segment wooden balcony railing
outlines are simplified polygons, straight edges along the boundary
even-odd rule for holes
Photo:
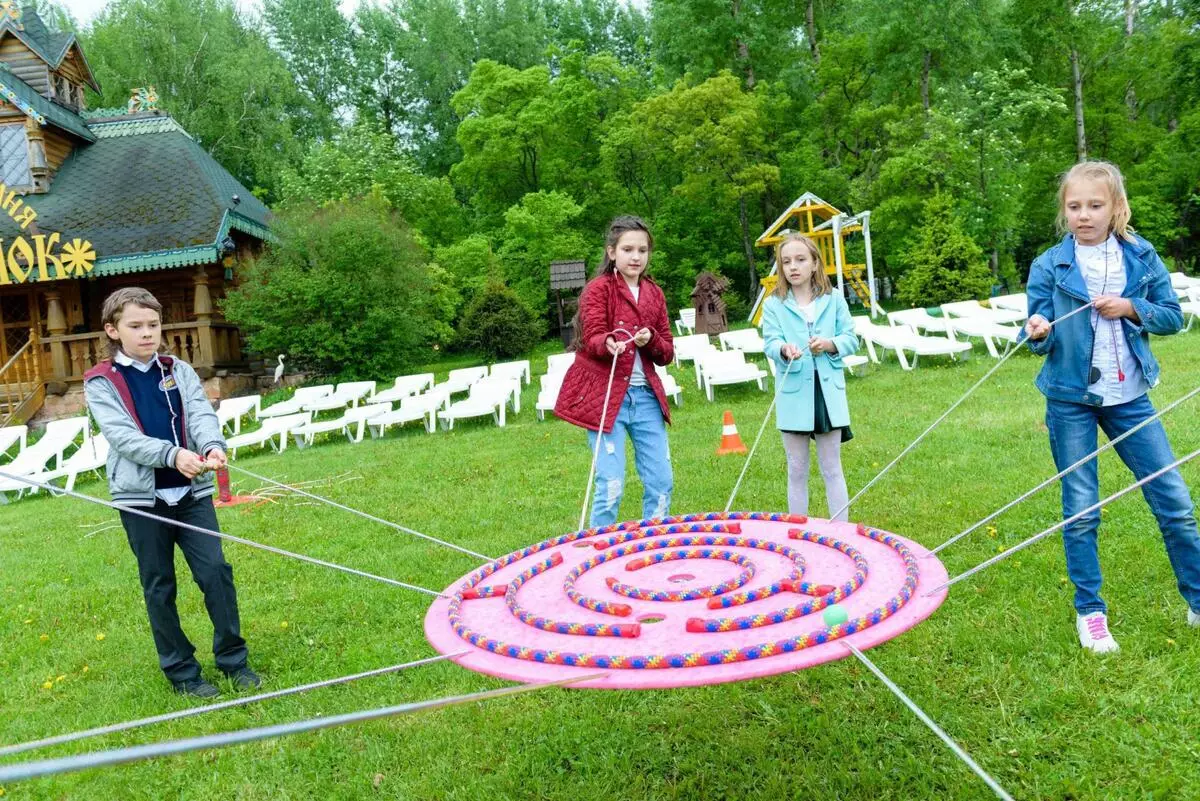
[[[23,423],[40,408],[44,400],[44,381],[42,376],[41,349],[35,332],[31,331],[29,340],[9,358],[0,369],[0,427]]]
[[[178,356],[193,366],[219,368],[240,366],[245,363],[241,351],[239,329],[232,324],[212,321],[169,324],[162,327],[164,341],[170,353]],[[45,337],[41,342],[49,346],[51,367],[46,381],[80,382],[88,369],[109,356],[108,339],[104,332]]]

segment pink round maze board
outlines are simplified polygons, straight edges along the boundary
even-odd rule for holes
[[[491,561],[450,585],[429,609],[425,621],[426,636],[440,653],[470,652],[453,660],[468,669],[520,682],[544,682],[603,672],[606,677],[570,686],[600,688],[664,688],[736,681],[806,668],[850,655],[840,639],[864,650],[891,639],[931,615],[945,598],[945,590],[927,598],[924,593],[948,579],[944,565],[923,546],[897,535],[867,526],[782,514],[732,512],[700,514],[616,524],[557,536]]]

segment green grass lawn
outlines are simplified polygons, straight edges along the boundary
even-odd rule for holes
[[[738,684],[653,692],[552,690],[392,720],[3,787],[6,798],[285,799],[316,798],[493,799],[983,799],[992,794],[860,664],[848,659],[812,669]],[[1101,660],[1078,649],[1061,546],[1052,538],[953,588],[931,619],[869,653],[871,658],[1018,799],[1200,798],[1200,630],[1190,630],[1152,516],[1140,496],[1127,496],[1104,514],[1102,555],[1119,655]],[[158,671],[132,555],[119,528],[92,533],[116,514],[72,499],[36,497],[0,509],[0,742],[11,743],[183,708]],[[536,380],[505,430],[472,421],[430,436],[416,425],[354,447],[338,440],[281,455],[241,452],[237,465],[290,482],[342,476],[317,493],[480,552],[497,555],[572,529],[578,518],[590,455],[583,432],[559,421],[535,419]],[[935,546],[1054,472],[1033,377],[1041,361],[1022,352],[851,509],[852,517]],[[428,656],[422,625],[427,596],[228,543],[253,663],[274,690]],[[327,507],[288,500],[221,511],[222,528],[236,535],[439,590],[476,565],[470,558]],[[966,365],[934,360],[907,374],[891,362],[848,384],[856,437],[842,451],[849,485],[856,492],[992,365],[979,348]],[[263,725],[504,686],[505,682],[441,662],[390,676],[24,755],[45,757]],[[671,433],[676,513],[723,509],[744,457],[715,457],[723,409],[732,410],[749,445],[770,400],[751,386],[717,388],[717,403],[704,401],[688,368],[677,374],[686,393]],[[952,576],[1059,520],[1058,488],[1050,488],[942,554]],[[769,427],[734,508],[775,511],[785,507],[785,470],[780,439]],[[1200,334],[1194,332],[1154,342],[1166,378],[1151,395],[1160,407],[1200,382]],[[200,596],[180,560],[180,613],[211,679],[210,628]],[[1189,453],[1200,439],[1200,416],[1194,402],[1165,419],[1177,453]],[[1102,494],[1120,490],[1132,477],[1111,452],[1101,458]],[[639,517],[641,486],[630,483],[621,517]],[[812,512],[825,515],[824,493],[814,473]],[[1183,469],[1194,493],[1200,489],[1200,464]],[[106,498],[104,484],[93,480],[78,489]]]

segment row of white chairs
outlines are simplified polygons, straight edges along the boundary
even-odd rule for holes
[[[102,435],[91,435],[89,420],[85,415],[55,421],[48,423],[42,437],[32,444],[28,444],[28,429],[26,425],[11,426],[0,429],[0,457],[4,457],[17,446],[9,461],[0,463],[0,471],[13,476],[21,476],[48,485],[61,478],[66,478],[65,489],[72,490],[79,475],[104,469],[108,454],[108,443]],[[38,492],[38,488],[14,478],[0,478],[0,503],[6,503],[10,492],[17,497]]]
[[[487,375],[464,386],[468,396],[457,401],[453,399],[460,385],[457,381],[448,381],[428,387],[426,391],[402,395],[398,407],[391,401],[375,402],[377,398],[366,398],[362,404],[346,408],[339,417],[323,420],[313,419],[320,406],[289,414],[263,416],[263,423],[258,429],[228,437],[227,443],[231,457],[236,459],[237,449],[267,445],[279,452],[286,450],[289,438],[300,448],[311,446],[319,435],[341,431],[351,443],[360,443],[368,430],[374,438],[382,437],[389,427],[416,421],[423,422],[427,432],[435,433],[439,420],[446,429],[452,429],[457,420],[490,415],[499,427],[505,426],[509,407],[514,414],[520,411],[520,379],[497,375]]]

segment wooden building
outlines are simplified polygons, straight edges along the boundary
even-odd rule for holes
[[[238,262],[257,253],[269,235],[270,211],[210,156],[173,118],[157,110],[153,88],[135,90],[126,108],[90,111],[85,108],[85,90],[100,90],[74,34],[49,31],[32,5],[22,9],[7,0],[0,1],[0,425],[36,414],[49,393],[61,395],[78,389],[84,372],[107,354],[99,307],[109,292],[127,285],[145,286],[164,304],[164,334],[172,351],[195,365],[202,378],[245,367],[238,330],[221,319],[215,307],[233,281]]]

